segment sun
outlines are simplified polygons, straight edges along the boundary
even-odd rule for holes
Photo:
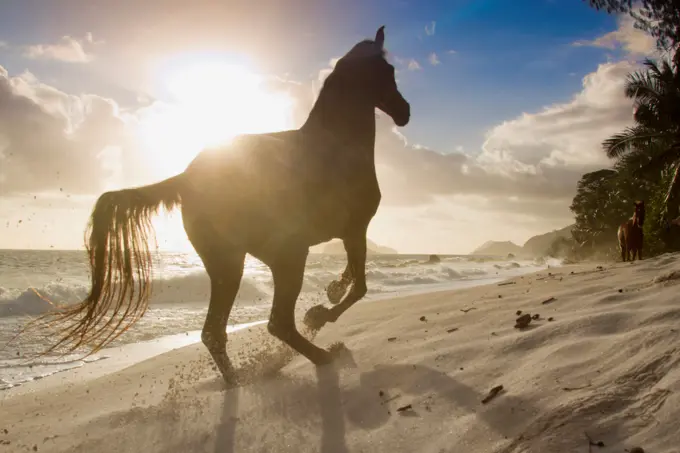
[[[183,171],[196,154],[206,147],[225,143],[239,134],[271,132],[293,128],[293,100],[287,93],[270,91],[266,85],[266,78],[251,71],[247,67],[228,63],[220,60],[187,61],[163,72],[159,81],[167,94],[168,99],[148,107],[139,120],[139,137],[145,150],[158,172],[157,177],[167,177]]]

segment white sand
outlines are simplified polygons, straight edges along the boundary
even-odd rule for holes
[[[95,452],[425,452],[589,452],[584,432],[606,446],[591,451],[618,452],[640,445],[649,453],[680,452],[680,307],[678,297],[680,278],[680,255],[667,255],[637,263],[571,266],[509,280],[516,284],[495,285],[359,304],[319,334],[314,342],[325,346],[342,339],[353,354],[356,367],[317,369],[298,355],[278,373],[277,368],[286,361],[286,351],[259,326],[231,335],[229,349],[244,369],[267,375],[242,388],[225,391],[202,345],[189,345],[112,373],[56,385],[50,378],[0,396],[0,443],[0,453],[8,451]],[[542,316],[523,332],[513,327],[517,310]],[[506,389],[487,404],[479,402],[497,384]],[[413,410],[398,412],[396,408],[410,404]],[[53,378],[66,382],[69,371]],[[553,296],[553,303],[540,303]]]

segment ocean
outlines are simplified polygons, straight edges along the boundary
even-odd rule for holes
[[[26,382],[107,358],[107,351],[103,350],[83,360],[83,353],[34,359],[35,354],[45,350],[51,339],[29,330],[16,339],[16,334],[32,317],[54,309],[50,302],[58,305],[79,302],[87,295],[89,284],[88,266],[85,251],[0,250],[0,391]],[[439,263],[428,263],[428,255],[375,255],[367,258],[368,301],[385,297],[487,284],[513,276],[537,271],[551,265],[559,265],[558,261],[504,259],[496,257],[442,256]],[[184,333],[196,342],[196,331],[201,329],[207,310],[209,295],[209,281],[198,255],[191,253],[159,252],[155,259],[153,293],[149,309],[144,317],[131,329],[112,343],[111,347],[143,342]],[[268,318],[273,291],[271,274],[264,264],[249,256],[240,288],[229,322],[231,329]],[[309,255],[304,283],[296,312],[299,318],[313,304],[326,302],[325,286],[340,275],[346,264],[345,255]]]

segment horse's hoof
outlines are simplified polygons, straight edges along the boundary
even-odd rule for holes
[[[306,313],[303,321],[310,329],[315,330],[319,330],[324,327],[326,323],[330,321],[330,310],[322,305],[315,305],[309,309]]]
[[[326,290],[327,297],[331,304],[335,305],[339,303],[342,299],[346,292],[349,285],[349,282],[338,280],[333,280],[328,286]]]

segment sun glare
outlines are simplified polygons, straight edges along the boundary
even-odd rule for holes
[[[170,101],[150,106],[140,120],[140,139],[161,174],[157,176],[165,177],[181,172],[202,148],[227,142],[235,136],[241,134],[279,131],[293,127],[292,120],[293,101],[287,93],[269,91],[265,85],[265,79],[242,66],[232,65],[219,61],[203,61],[188,64],[183,67],[167,71],[161,78],[161,82],[171,97]]]

